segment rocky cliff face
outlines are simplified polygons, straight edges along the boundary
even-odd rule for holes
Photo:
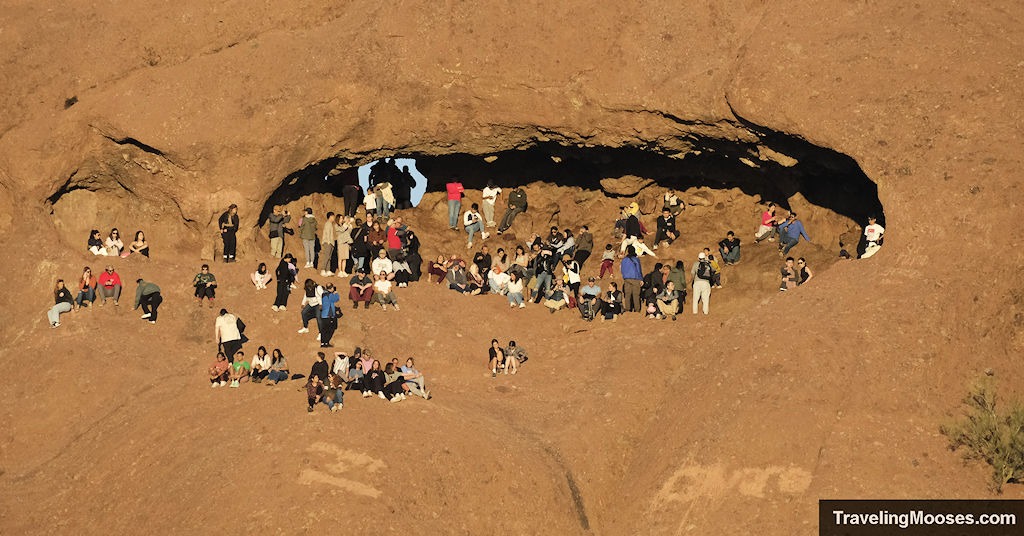
[[[585,527],[610,534],[636,531],[623,520],[643,519],[653,532],[716,532],[740,509],[790,532],[811,531],[818,496],[961,496],[976,488],[937,490],[909,460],[931,451],[925,467],[956,483],[955,459],[933,459],[942,450],[935,423],[957,403],[962,383],[985,367],[996,367],[1011,391],[1024,385],[1009,356],[1024,349],[1020,238],[1013,225],[1020,213],[1021,33],[1017,4],[787,2],[527,3],[412,2],[395,6],[312,1],[254,6],[250,2],[65,5],[18,3],[3,9],[0,139],[0,227],[13,251],[23,251],[25,235],[40,243],[47,265],[15,267],[32,285],[0,298],[9,310],[44,303],[61,262],[74,262],[89,228],[120,225],[123,235],[142,227],[166,245],[167,257],[212,258],[216,217],[229,203],[238,203],[249,231],[241,253],[261,249],[258,215],[288,177],[325,161],[346,168],[398,153],[437,159],[440,180],[446,165],[475,170],[465,161],[517,150],[550,152],[638,150],[688,166],[713,152],[722,157],[691,172],[730,185],[737,175],[791,194],[826,221],[842,202],[877,186],[877,198],[824,224],[832,243],[875,203],[884,207],[888,233],[884,251],[872,260],[835,267],[802,297],[740,311],[695,341],[669,337],[666,343],[691,360],[671,364],[667,389],[658,389],[617,458],[563,445],[562,465],[591,464],[573,483],[593,498]],[[634,188],[620,173],[592,177],[591,189],[612,197]],[[762,337],[766,318],[789,318],[785,336]],[[867,183],[837,180],[853,163]],[[30,348],[47,332],[13,334]],[[795,173],[809,156],[819,162],[813,173]],[[651,360],[664,345],[643,344]],[[554,461],[528,462],[540,472]]]

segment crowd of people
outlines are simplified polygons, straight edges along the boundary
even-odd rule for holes
[[[703,247],[687,270],[683,260],[657,262],[646,272],[640,258],[658,259],[657,252],[680,239],[676,218],[687,206],[673,191],[665,192],[653,239],[649,241],[637,202],[622,207],[616,221],[609,223],[615,242],[604,244],[596,276],[582,276],[595,248],[594,236],[587,225],[570,228],[551,227],[545,237],[535,233],[523,243],[492,249],[483,244],[468,261],[456,255],[440,255],[426,266],[426,279],[464,296],[502,296],[513,310],[525,308],[530,304],[542,305],[553,315],[564,309],[575,309],[584,320],[617,320],[623,313],[640,313],[651,319],[677,320],[689,296],[693,314],[708,314],[712,289],[721,288],[723,269],[741,263],[741,240],[731,230],[718,242],[717,252]],[[292,291],[300,291],[298,334],[308,333],[315,319],[320,349],[330,348],[342,313],[343,282],[347,282],[351,308],[378,306],[400,311],[398,290],[422,278],[419,237],[395,211],[410,208],[409,191],[415,183],[407,168],[399,170],[393,161],[381,160],[371,168],[371,187],[364,196],[357,183],[343,183],[344,213],[327,212],[321,222],[307,206],[293,230],[291,213],[282,206],[274,206],[266,221],[271,255],[278,260],[275,268],[261,261],[249,278],[257,291],[277,287],[271,310],[285,313]],[[397,358],[383,365],[371,358],[369,350],[357,348],[352,356],[336,351],[331,365],[322,349],[308,376],[293,375],[280,348],[269,353],[262,345],[250,361],[244,357],[245,323],[223,308],[214,323],[218,357],[209,369],[211,387],[236,386],[249,382],[271,385],[304,376],[309,412],[320,402],[335,412],[342,407],[344,391],[358,390],[364,397],[376,396],[395,403],[412,395],[430,399],[422,375],[411,357],[401,366]],[[496,208],[504,191],[490,182],[465,212],[461,211],[466,189],[455,181],[446,184],[450,229],[467,232],[467,249],[473,249],[476,235],[486,242],[493,226],[500,236],[512,227],[517,216],[528,210],[526,189],[519,185],[509,193],[503,216],[496,218]],[[754,244],[778,241],[778,254],[786,260],[781,269],[780,292],[808,283],[814,277],[806,259],[787,256],[802,238],[811,241],[797,213],[768,204],[754,237]],[[47,313],[51,327],[59,327],[61,314],[111,302],[117,308],[124,284],[114,267],[108,264],[97,278],[88,266],[72,288],[59,279],[54,287],[54,304]],[[116,228],[104,239],[98,230],[91,231],[87,251],[100,256],[150,255],[144,232],[138,231],[126,248]],[[493,339],[487,362],[492,374],[515,374],[527,359],[526,352],[513,341],[503,346]],[[236,236],[239,226],[238,206],[231,204],[218,219],[224,263],[236,262]],[[159,285],[137,278],[134,309],[143,308],[143,319],[155,325],[162,300]],[[205,263],[191,281],[198,307],[213,307],[219,282]],[[865,258],[875,254],[882,244],[884,229],[873,216],[864,230]],[[302,243],[303,264],[286,249],[286,236],[297,234]],[[300,282],[300,270],[317,270],[320,281],[307,276]],[[357,218],[359,206],[365,207],[364,218]]]

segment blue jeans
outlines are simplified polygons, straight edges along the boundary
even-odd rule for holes
[[[461,207],[461,200],[448,200],[449,228],[456,228],[458,224]]]
[[[791,249],[798,243],[799,236],[795,237],[790,237],[786,235],[780,236],[780,246],[785,246],[783,249],[783,255],[788,254]]]
[[[354,262],[354,267],[353,272],[358,272],[359,269],[363,268],[367,257],[365,256],[353,256]]]
[[[300,315],[303,324],[303,328],[308,328],[309,321],[317,317],[319,312],[319,307],[315,307],[310,305],[304,305]]]
[[[737,247],[731,248],[729,252],[725,252],[724,248],[719,249],[721,256],[724,262],[734,263],[740,261],[740,248],[738,245]]]
[[[288,380],[289,375],[287,372],[276,370],[272,370],[268,372],[267,380],[277,383],[283,381]]]
[[[383,217],[384,219],[388,219],[392,206],[381,198],[378,198],[376,209],[376,213],[378,217]]]
[[[507,296],[508,300],[511,305],[522,305],[524,302],[524,298],[522,293],[509,293]]]
[[[327,399],[325,395],[323,402],[329,407],[327,408],[333,409],[334,405],[343,405],[343,393],[342,389],[335,389],[335,399],[333,400]]]
[[[501,289],[499,285],[497,285],[492,281],[493,282],[489,282],[489,288],[492,294],[505,294],[506,292]]]
[[[474,233],[478,231],[482,234],[484,231],[484,226],[483,222],[476,222],[472,224],[465,227],[467,233],[469,237],[468,245],[472,245]]]
[[[95,288],[91,287],[88,287],[84,290],[80,290],[77,297],[75,301],[78,305],[82,305],[84,301],[89,300],[90,304],[94,302],[96,298]]]
[[[545,272],[536,276],[537,284],[536,282],[537,301],[539,302],[541,296],[545,295],[547,291],[551,288],[552,282],[552,274]]]

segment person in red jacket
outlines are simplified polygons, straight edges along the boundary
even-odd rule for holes
[[[394,219],[388,227],[387,232],[387,241],[388,255],[391,260],[398,260],[402,255],[402,236],[407,228],[404,223],[403,217],[399,216]]]
[[[108,298],[113,298],[115,307],[119,305],[119,299],[122,288],[122,283],[120,278],[111,265],[108,265],[98,279],[99,287],[99,293],[102,298],[100,306],[105,305]]]
[[[461,209],[461,201],[464,190],[463,185],[459,182],[451,181],[446,186],[448,197],[448,202],[449,228],[452,230],[457,230]]]

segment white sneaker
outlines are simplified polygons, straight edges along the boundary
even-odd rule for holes
[[[393,306],[396,311],[400,309],[398,305],[399,304],[393,304]]]
[[[273,311],[276,312],[279,310],[279,307],[275,305],[273,305],[272,308]]]
[[[382,392],[378,393],[378,394],[381,399],[387,400],[386,396],[382,393]]]
[[[59,327],[61,324],[58,322],[56,322],[52,324],[52,327],[55,328]]]
[[[141,316],[142,319],[147,319],[151,317],[151,315],[150,313],[146,313],[142,315]]]
[[[407,399],[407,396],[403,393],[400,395],[403,401]]]
[[[227,382],[225,381],[220,381],[219,385],[222,386],[228,385],[227,384]]]
[[[324,275],[329,277],[334,275],[334,273],[330,271],[326,271],[324,274]]]
[[[278,309],[279,313],[281,311],[287,311],[286,306],[279,306]]]
[[[402,398],[400,398],[400,395],[396,395],[392,397],[390,401],[392,403],[394,403],[402,401]]]
[[[348,274],[344,272],[340,272],[336,274],[339,277],[348,277]]]
[[[316,338],[317,341],[320,341],[321,339],[321,334],[318,333],[318,334]]]
[[[520,308],[524,308],[526,307],[526,303],[524,302],[519,305]]]
[[[309,329],[305,327],[303,327],[296,332],[299,333],[308,333],[309,331]]]
[[[511,303],[509,305],[510,308],[514,308],[515,306],[515,304]]]
[[[215,388],[220,386],[219,382],[215,382],[211,383],[211,388]]]
[[[382,309],[383,310],[387,311],[387,307],[386,304],[382,303],[380,304]]]

